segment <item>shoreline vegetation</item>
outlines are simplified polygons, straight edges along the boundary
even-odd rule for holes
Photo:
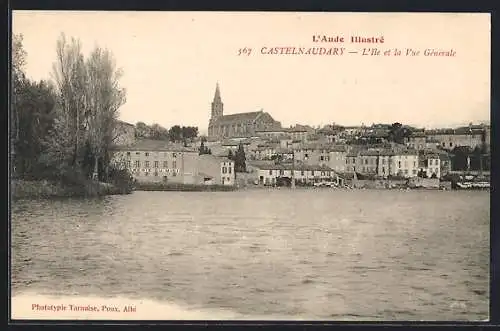
[[[132,193],[132,188],[93,180],[89,180],[84,183],[80,183],[71,185],[65,184],[57,181],[49,180],[21,180],[17,179],[10,182],[11,197],[13,200],[22,199],[52,198],[89,197],[95,197],[109,195],[120,195]]]
[[[86,197],[95,197],[109,195],[119,195],[130,194],[136,191],[144,191],[211,192],[228,192],[254,190],[293,190],[288,186],[270,186],[250,184],[236,186],[218,185],[205,185],[174,183],[137,183],[127,186],[89,180],[84,183],[72,184],[65,184],[57,181],[43,180],[21,180],[17,179],[11,181],[11,196],[13,200],[22,199]],[[436,185],[422,186],[409,185],[402,183],[391,183],[378,180],[364,180],[354,184],[341,187],[296,186],[294,190],[403,190],[458,190],[451,182],[440,182]],[[468,188],[478,190],[487,190],[490,188]]]

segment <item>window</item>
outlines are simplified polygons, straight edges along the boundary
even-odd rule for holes
[[[401,161],[398,161],[398,167],[401,168]]]
[[[127,161],[127,168],[129,168],[130,170],[131,166],[131,161]]]
[[[365,164],[368,164],[368,159],[363,160],[365,161]]]
[[[453,145],[452,141],[451,143],[450,141],[449,146],[452,147]]]
[[[149,156],[149,152],[146,152],[145,155],[146,157]]]
[[[283,176],[284,174],[284,170],[280,170],[279,172],[280,176]]]
[[[405,175],[408,175],[408,169],[405,169],[404,171]]]
[[[417,172],[416,169],[413,169],[412,172],[414,176]]]
[[[324,157],[322,154],[320,157],[320,161],[324,161]]]
[[[416,161],[413,162],[413,167],[416,167]]]
[[[149,168],[150,164],[149,166],[149,161],[145,161],[145,168]]]
[[[304,170],[301,171],[301,176],[304,176],[305,174]]]
[[[434,160],[430,159],[428,161],[430,166],[431,165],[434,163],[432,161]]]
[[[139,155],[140,155],[140,152],[137,152],[134,154]]]
[[[175,168],[177,168],[177,165],[175,159],[172,163],[172,167]]]
[[[173,158],[176,158],[177,156],[176,152],[175,154],[174,152],[172,155]]]
[[[228,173],[231,174],[231,168],[229,165],[228,169]]]
[[[158,176],[158,172],[156,172],[155,171],[154,176]]]
[[[138,161],[135,161],[135,168],[140,168],[140,161],[136,160]]]
[[[132,154],[129,152],[126,153],[128,157],[129,156]]]
[[[227,169],[224,165],[222,168],[222,173],[225,174],[227,173]]]
[[[315,174],[315,171],[314,170],[310,171],[312,172],[312,176],[316,175]]]
[[[150,174],[147,172],[145,172],[144,175],[147,176]]]
[[[269,170],[269,175],[272,175],[273,174],[272,170]]]
[[[159,162],[158,161],[154,161],[154,168],[158,168],[159,166]]]
[[[163,161],[163,166],[164,168],[168,168],[168,161]]]

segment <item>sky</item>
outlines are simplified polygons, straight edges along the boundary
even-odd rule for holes
[[[95,45],[112,50],[118,66],[125,72],[120,84],[127,90],[127,102],[120,108],[120,119],[132,123],[142,121],[148,124],[157,123],[167,128],[175,124],[199,126],[201,133],[206,132],[216,83],[219,83],[225,114],[263,110],[269,113],[285,127],[299,123],[316,126],[334,123],[349,125],[398,122],[424,127],[445,127],[490,120],[490,14],[400,13],[299,13],[215,12],[116,12],[14,11],[12,19],[12,33],[23,34],[23,45],[27,53],[26,74],[34,80],[51,79],[52,64],[55,60],[56,42],[61,33],[80,39],[86,56]],[[306,50],[311,47],[345,48],[343,55],[294,55],[262,54],[274,47],[302,47]],[[384,38],[384,43],[350,43],[351,36]],[[455,57],[423,56],[424,49],[454,51]],[[345,42],[313,42],[313,36],[343,37]],[[379,56],[362,55],[363,48],[380,50]],[[420,51],[418,56],[406,56],[409,48]],[[250,55],[238,55],[238,49],[251,49]],[[400,49],[403,55],[393,56],[394,49]],[[391,55],[383,55],[387,49]]]

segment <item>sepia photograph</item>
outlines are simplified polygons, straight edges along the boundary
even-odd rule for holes
[[[490,13],[241,12],[12,11],[9,137],[10,201],[10,316],[12,320],[102,320],[367,321],[488,321],[490,317],[490,189],[491,154],[490,85],[491,26]]]

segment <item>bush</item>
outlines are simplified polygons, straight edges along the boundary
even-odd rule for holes
[[[127,169],[119,169],[115,167],[110,167],[109,174],[109,182],[119,189],[124,192],[129,193],[133,190],[134,184],[134,180],[132,176]]]

